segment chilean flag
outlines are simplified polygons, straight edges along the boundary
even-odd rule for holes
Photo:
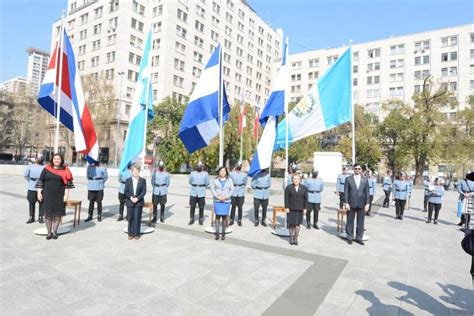
[[[51,56],[48,68],[45,74],[44,79],[39,91],[38,102],[45,110],[55,117],[57,117],[57,102],[60,97],[60,122],[74,133],[76,151],[86,155],[86,159],[90,162],[98,161],[98,141],[89,110],[84,97],[80,75],[75,60],[73,49],[65,29],[62,38],[62,45],[57,44]],[[60,75],[59,68],[62,73],[61,80],[61,88],[59,88]],[[60,54],[62,54],[62,66],[59,65],[61,61]]]
[[[240,107],[239,124],[239,135],[242,136],[243,134],[243,132],[247,125],[246,122],[246,107],[243,101]]]

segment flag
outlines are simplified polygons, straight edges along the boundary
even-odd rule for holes
[[[286,118],[288,121],[288,144],[308,136],[313,135],[328,130],[351,120],[352,114],[351,50],[350,46],[346,51],[324,74],[313,88],[309,90],[306,94],[284,120],[280,122],[278,126],[277,139],[274,149],[280,149],[285,148],[285,140]]]
[[[135,91],[130,110],[130,118],[127,135],[125,141],[119,168],[123,173],[126,170],[128,165],[135,162],[144,157],[145,153],[145,133],[147,121],[154,118],[153,107],[151,77],[151,56],[150,52],[151,44],[151,29],[147,36],[142,59],[140,63],[139,73]],[[145,113],[147,107],[149,113]]]
[[[247,125],[246,124],[246,107],[243,98],[243,94],[242,96],[240,108],[239,123],[239,135],[242,136],[243,134],[244,129]]]
[[[259,135],[259,126],[260,110],[260,106],[258,105],[254,107],[255,111],[255,114],[253,130],[253,136],[255,140],[257,140]]]
[[[75,150],[85,155],[88,162],[93,162],[98,160],[98,140],[96,135],[94,125],[87,104],[85,100],[79,71],[76,64],[73,49],[65,29],[51,55],[50,61],[38,94],[38,104],[55,117],[56,117],[58,99],[60,98],[60,105],[59,118],[61,123],[67,128],[74,133],[75,145]],[[60,71],[61,69],[61,87],[59,87]],[[62,65],[60,68],[61,57],[62,55]]]
[[[188,104],[185,110],[180,126],[179,133],[179,137],[190,154],[193,152],[209,145],[210,141],[219,133],[220,124],[219,107],[220,102],[219,97],[222,88],[223,115],[223,122],[227,121],[230,110],[230,106],[228,102],[224,85],[222,83],[222,54],[221,45],[218,45],[211,56],[191,96]]]
[[[288,42],[284,44],[282,63],[275,80],[273,89],[267,102],[259,118],[260,123],[264,126],[264,130],[252,160],[249,172],[249,176],[253,176],[262,170],[270,167],[272,154],[275,141],[277,134],[277,126],[278,116],[284,113],[286,104],[287,93],[285,91],[288,85],[289,69],[286,62]]]

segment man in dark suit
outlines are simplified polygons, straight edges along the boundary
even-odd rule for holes
[[[348,244],[352,244],[354,232],[354,220],[357,214],[357,225],[355,242],[364,245],[363,239],[365,214],[369,209],[369,186],[367,178],[361,174],[361,168],[360,164],[356,163],[353,165],[354,174],[346,179],[344,189],[344,197],[345,207],[347,211],[347,216],[346,231]]]
[[[128,225],[128,240],[135,239],[137,240],[140,239],[140,230],[142,214],[142,210],[144,205],[144,197],[146,193],[146,183],[145,179],[139,176],[139,167],[134,166],[132,170],[132,177],[127,179],[125,183],[125,188],[124,193],[126,200],[127,209]]]

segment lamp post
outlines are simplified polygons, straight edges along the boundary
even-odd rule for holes
[[[120,77],[120,81],[119,96],[117,102],[117,110],[116,114],[117,118],[116,133],[115,150],[114,165],[116,168],[118,165],[118,150],[120,139],[119,131],[120,119],[120,109],[122,94],[123,79],[123,75],[126,73],[122,71],[120,71],[117,73]]]

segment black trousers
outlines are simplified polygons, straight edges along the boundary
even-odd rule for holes
[[[128,234],[131,236],[135,237],[140,236],[140,230],[143,206],[128,206],[127,208],[128,224]]]
[[[428,196],[426,195],[424,195],[424,199],[423,204],[425,213],[428,209]]]
[[[362,240],[364,231],[364,229],[365,213],[364,208],[351,208],[347,213],[346,233],[347,237],[348,240],[352,240],[354,236],[354,223],[355,217],[357,217],[356,238],[358,240]]]
[[[369,198],[369,208],[368,212],[370,215],[372,206],[374,196],[372,195],[370,195]]]
[[[102,203],[104,192],[103,190],[99,190],[97,191],[88,191],[89,208],[88,211],[89,216],[93,215],[94,206],[94,202],[97,202],[97,211],[98,215],[102,215]]]
[[[342,209],[344,205],[344,192],[339,192],[339,208]]]
[[[312,224],[311,223],[311,212],[313,212],[313,224],[317,224],[319,216],[319,212],[321,208],[320,203],[314,203],[308,202],[308,207],[306,215],[306,220],[308,225]]]
[[[266,219],[267,208],[269,203],[269,199],[260,199],[254,198],[254,213],[255,221],[258,221],[259,219],[259,208],[261,205],[262,209],[262,221]]]
[[[123,217],[125,202],[125,197],[124,193],[120,193],[119,191],[118,195],[119,205],[119,215],[122,215]]]
[[[167,202],[167,195],[157,195],[153,194],[152,196],[153,212],[153,216],[156,217],[157,215],[157,205],[160,204],[160,217],[164,216],[165,206]]]
[[[399,217],[399,216],[403,216],[406,203],[406,200],[396,199],[395,200],[396,216]]]
[[[432,218],[433,210],[434,212],[434,220],[437,220],[438,218],[439,212],[441,208],[442,205],[441,204],[429,203],[428,206],[428,219],[431,220]]]
[[[27,195],[27,199],[29,203],[29,216],[33,218],[35,217],[35,212],[36,202],[38,202],[39,208],[39,216],[44,216],[44,212],[42,208],[42,204],[37,198],[37,191],[28,190]]]
[[[390,193],[392,192],[384,190],[385,196],[384,202],[383,203],[383,207],[388,207],[390,202]]]
[[[190,201],[189,199],[190,207],[190,218],[194,219],[196,204],[198,205],[199,211],[199,219],[203,219],[205,203],[205,197],[200,197],[190,196]]]
[[[230,217],[233,222],[235,215],[235,210],[237,207],[238,211],[238,220],[241,220],[242,218],[243,210],[243,206],[245,198],[244,196],[241,197],[233,196],[231,198],[231,213]]]

